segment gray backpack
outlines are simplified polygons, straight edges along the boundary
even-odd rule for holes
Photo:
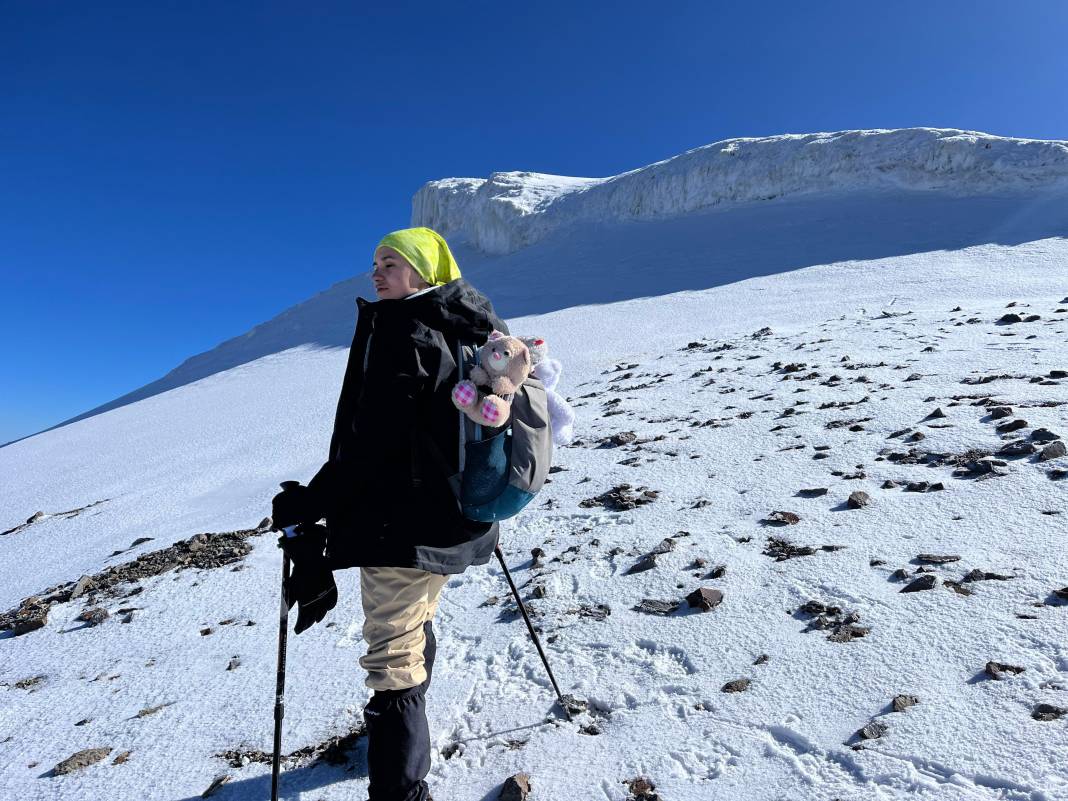
[[[528,504],[542,487],[551,465],[552,453],[552,433],[545,387],[537,378],[529,375],[511,398],[511,413],[505,425],[484,438],[482,428],[460,411],[459,472],[449,480],[458,498],[464,517],[474,521],[493,522],[514,516]],[[471,346],[457,345],[457,358],[460,378],[467,377],[467,368],[475,352]]]

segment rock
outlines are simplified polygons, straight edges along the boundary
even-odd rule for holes
[[[47,622],[47,610],[41,610],[34,613],[19,616],[11,623],[11,630],[16,637],[26,633],[39,629],[45,626]]]
[[[637,777],[628,782],[628,788],[631,794],[629,801],[662,801],[661,796],[655,792],[655,786],[653,782],[645,777]]]
[[[759,665],[764,664],[768,662],[770,658],[767,654],[761,654],[753,663],[753,665]]]
[[[734,693],[746,691],[750,685],[751,680],[747,678],[742,678],[726,682],[720,690],[725,693]]]
[[[1031,440],[1038,442],[1050,442],[1060,439],[1060,437],[1046,428],[1042,427],[1033,431],[1030,436]]]
[[[588,701],[572,694],[566,693],[562,695],[565,708],[572,714],[580,714],[588,709]]]
[[[202,798],[207,798],[211,796],[225,783],[230,780],[231,776],[228,774],[220,774],[214,778],[209,786],[201,795]]]
[[[1016,419],[1012,421],[998,426],[994,429],[1000,434],[1010,433],[1017,430],[1028,427],[1028,421],[1021,419]]]
[[[52,771],[54,775],[65,775],[84,768],[102,760],[108,756],[113,749],[108,747],[106,748],[92,748],[79,751],[57,764]]]
[[[1034,707],[1031,714],[1032,718],[1039,721],[1052,721],[1060,718],[1068,714],[1068,708],[1064,708],[1044,703],[1040,703]]]
[[[1060,589],[1053,590],[1053,595],[1062,600],[1068,601],[1068,586]]]
[[[890,728],[885,724],[878,721],[873,721],[857,732],[858,737],[865,740],[881,738]]]
[[[915,557],[916,561],[932,564],[944,564],[959,561],[961,557],[957,555],[942,555],[926,553],[921,553]]]
[[[919,703],[918,696],[899,694],[893,698],[892,702],[893,712],[902,712],[909,707],[910,707]]]
[[[1034,443],[1027,440],[1019,439],[1010,442],[1001,447],[997,452],[998,455],[1005,456],[1025,456],[1035,452],[1038,448]]]
[[[1018,315],[1014,313],[1007,313],[1000,317],[997,322],[1003,324],[1009,324],[1018,323],[1022,322],[1022,318]]]
[[[632,609],[648,614],[665,615],[671,614],[679,608],[681,604],[677,602],[653,599],[644,599]]]
[[[899,591],[902,593],[908,593],[933,589],[937,584],[937,576],[930,574],[926,574],[917,578]]]
[[[506,779],[498,796],[499,801],[525,801],[531,791],[530,775],[524,772],[520,772]]]
[[[865,636],[870,632],[870,628],[857,626],[851,623],[847,623],[837,627],[835,631],[828,635],[827,639],[832,642],[841,643],[845,643]]]
[[[96,626],[100,624],[110,616],[106,609],[97,607],[84,610],[75,619],[85,622],[90,626]]]
[[[966,574],[960,581],[964,583],[986,580],[1009,580],[1015,578],[1015,576],[998,574],[984,571],[977,569],[973,569]]]
[[[772,511],[764,521],[776,525],[790,525],[798,523],[801,518],[795,513],[787,511]]]
[[[603,448],[614,448],[633,443],[637,439],[637,435],[630,430],[625,432],[618,432],[603,440],[598,447]]]
[[[773,558],[777,561],[784,561],[788,559],[815,554],[817,549],[811,546],[797,546],[785,540],[773,537],[769,537],[762,554]]]
[[[719,579],[726,575],[727,569],[725,565],[717,565],[711,569],[705,577],[707,579]]]
[[[1046,446],[1041,452],[1038,457],[1038,461],[1047,461],[1064,456],[1068,451],[1063,441],[1057,440]]]
[[[925,420],[930,419],[945,418],[946,416],[942,409],[938,407],[931,412],[923,419]]]
[[[987,675],[996,680],[1002,680],[1014,675],[1024,672],[1026,668],[990,661],[985,665],[985,671]]]
[[[997,407],[992,407],[988,410],[990,415],[994,419],[1000,419],[1011,416],[1013,412],[1012,408],[1007,406],[1001,406]]]
[[[128,760],[132,753],[133,752],[128,750],[121,753],[115,757],[111,764],[116,765],[125,763]]]
[[[911,577],[911,573],[907,569],[903,568],[899,568],[891,574],[891,579],[898,581],[902,581]]]
[[[70,600],[74,600],[82,596],[89,590],[93,588],[93,583],[91,577],[87,575],[81,577],[75,585],[70,595]]]
[[[226,670],[231,671],[235,669],[241,665],[241,659],[237,656],[235,656],[230,659]]]
[[[702,587],[686,595],[686,601],[691,608],[697,608],[704,612],[710,611],[721,603],[724,597],[722,591],[712,588]]]
[[[627,570],[625,574],[629,575],[650,570],[656,567],[657,561],[657,554],[649,553],[644,556]]]
[[[630,510],[653,501],[658,497],[660,491],[644,489],[639,495],[631,491],[630,484],[621,484],[616,487],[598,496],[580,501],[579,506],[583,508],[589,508],[601,506],[610,511],[623,511]],[[640,486],[638,490],[643,490]]]
[[[1057,379],[1068,378],[1068,371],[1055,369],[1049,371],[1046,377],[1053,379]]]
[[[676,541],[673,537],[666,537],[649,553],[659,555],[673,551],[675,549]]]
[[[848,496],[847,502],[848,508],[858,509],[868,505],[870,498],[867,493],[858,490],[853,492]]]

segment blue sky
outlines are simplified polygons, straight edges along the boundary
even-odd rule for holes
[[[883,3],[414,3],[271,3],[0,3],[0,287],[0,443],[40,430],[157,379],[188,356],[202,352],[366,267],[374,245],[384,232],[409,225],[411,196],[427,180],[516,169],[585,176],[611,176],[726,137],[909,126],[954,127],[1039,139],[1067,139],[1068,2],[937,1]]]

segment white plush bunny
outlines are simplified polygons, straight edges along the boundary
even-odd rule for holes
[[[531,358],[532,367],[531,374],[542,383],[546,391],[554,444],[558,446],[570,444],[573,439],[575,413],[564,397],[556,391],[562,371],[562,364],[559,360],[548,358],[548,346],[544,339],[537,337],[518,337],[527,345]]]

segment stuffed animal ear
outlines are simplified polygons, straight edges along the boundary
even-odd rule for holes
[[[499,331],[494,330],[489,334],[488,340],[495,340],[500,339],[505,337],[506,335]]]

